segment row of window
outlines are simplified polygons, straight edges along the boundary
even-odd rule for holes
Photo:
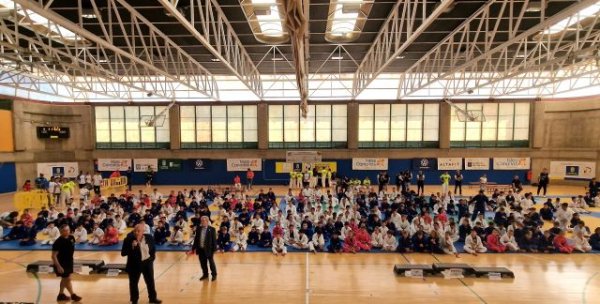
[[[439,132],[440,108],[438,103],[414,104],[360,104],[358,114],[358,148],[434,148],[439,146]],[[530,103],[469,103],[456,105],[451,114],[450,147],[514,147],[529,146]],[[209,105],[205,106],[180,106],[180,131],[181,147],[185,149],[244,148],[251,149],[258,147],[258,114],[256,105]],[[306,118],[302,117],[299,105],[268,105],[268,136],[269,148],[279,149],[298,148],[347,148],[347,105],[341,104],[308,105],[308,114]],[[97,148],[168,148],[170,140],[168,111],[162,106],[97,106],[95,110]],[[475,121],[464,120],[464,112],[486,117]],[[146,123],[149,119],[156,121],[151,127]]]

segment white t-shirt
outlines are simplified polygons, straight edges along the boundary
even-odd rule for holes
[[[85,184],[86,182],[85,175],[81,174],[80,176],[79,174],[78,180],[79,184]]]
[[[102,178],[103,177],[99,174],[93,176],[93,180],[94,186],[100,186],[101,184]]]

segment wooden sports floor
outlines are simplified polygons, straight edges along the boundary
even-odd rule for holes
[[[476,257],[463,254],[458,258],[449,255],[368,253],[350,254],[327,254],[291,253],[284,257],[276,257],[266,252],[217,254],[218,281],[198,281],[201,272],[196,256],[189,257],[181,252],[158,252],[155,264],[155,276],[159,298],[168,303],[366,303],[374,304],[395,303],[600,303],[600,254],[482,254]],[[52,274],[42,274],[34,276],[25,272],[25,264],[38,260],[50,260],[50,251],[0,251],[0,302],[55,303],[59,280]],[[476,266],[503,266],[514,271],[516,278],[494,281],[484,278],[445,279],[440,277],[426,277],[422,279],[398,277],[393,272],[393,265],[412,263],[430,264],[438,261],[466,263]],[[115,278],[102,275],[74,275],[74,288],[83,299],[82,303],[128,303],[127,277],[123,274]],[[76,252],[75,259],[101,259],[108,263],[124,263],[118,252]],[[560,189],[556,187],[550,194],[582,193],[582,187]],[[590,227],[597,227],[600,223],[597,218],[584,217]],[[141,303],[146,303],[147,296],[141,279]],[[6,206],[7,196],[1,196],[0,203],[4,209],[11,209]],[[184,187],[160,187],[164,195],[167,189],[176,189]]]

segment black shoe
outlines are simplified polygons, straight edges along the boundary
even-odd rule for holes
[[[78,302],[82,300],[82,297],[79,296],[75,294],[71,294],[71,300],[75,302]]]
[[[217,277],[216,275],[213,275],[211,279],[211,281],[216,281]]]
[[[200,281],[208,279],[208,275],[204,275],[198,279],[200,280]]]
[[[162,300],[158,299],[153,299],[155,300],[150,300],[149,303],[152,304],[161,304],[162,302]]]
[[[71,299],[71,298],[63,293],[62,293],[57,296],[57,301],[70,301]]]

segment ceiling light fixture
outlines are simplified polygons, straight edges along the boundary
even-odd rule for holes
[[[333,60],[341,60],[345,58],[342,56],[334,56],[330,58]]]

